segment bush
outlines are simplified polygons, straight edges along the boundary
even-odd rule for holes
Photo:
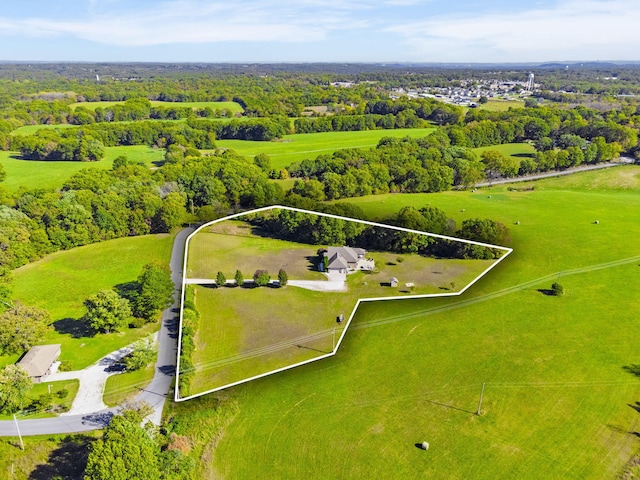
[[[264,270],[256,270],[253,277],[254,281],[256,287],[259,287],[268,285],[270,278],[268,271]]]
[[[558,296],[563,296],[564,294],[564,287],[560,284],[558,282],[554,282],[551,288],[553,295]]]
[[[127,369],[127,370],[132,371],[138,370],[144,368],[153,360],[155,349],[153,342],[149,339],[136,341],[133,345],[134,351],[124,358],[123,362]]]

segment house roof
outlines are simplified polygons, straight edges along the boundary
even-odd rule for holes
[[[327,268],[332,269],[344,269],[348,268],[348,264],[346,259],[341,256],[340,253],[337,252],[332,255],[334,256],[329,257],[329,261],[327,267]]]
[[[329,257],[330,261],[329,265],[331,265],[331,261],[336,255],[343,258],[347,263],[356,263],[359,257],[366,255],[366,250],[359,248],[354,248],[346,246],[341,247],[328,247],[326,255]]]
[[[52,344],[32,347],[17,364],[27,371],[31,377],[39,377],[45,375],[51,366],[56,360],[60,353],[61,344]]]

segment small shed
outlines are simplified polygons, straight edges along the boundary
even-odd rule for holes
[[[38,383],[42,382],[44,378],[51,373],[51,369],[61,352],[61,344],[53,344],[33,347],[16,363],[25,370],[31,377],[34,383]]]
[[[397,287],[399,282],[397,278],[396,277],[392,277],[390,280],[390,286],[393,287]]]

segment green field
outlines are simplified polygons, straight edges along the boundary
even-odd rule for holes
[[[149,102],[154,106],[175,107],[182,108],[189,107],[195,109],[202,109],[209,107],[214,110],[220,110],[227,109],[235,113],[240,113],[244,111],[241,105],[235,102],[210,102],[206,101],[198,102],[177,102],[157,101],[153,100]],[[98,101],[96,102],[80,102],[71,104],[72,109],[78,106],[81,106],[90,110],[94,110],[99,107],[104,108],[119,104],[125,104],[121,101]]]
[[[109,376],[106,383],[103,398],[104,403],[110,407],[121,405],[125,402],[131,400],[137,395],[151,382],[155,373],[155,356],[153,360],[146,368],[135,371],[128,371],[118,374]]]
[[[98,162],[47,161],[22,160],[17,152],[0,151],[0,162],[8,175],[2,185],[12,191],[22,186],[31,189],[35,188],[58,189],[71,175],[85,168],[91,168],[110,169],[116,156],[124,155],[133,160],[141,160],[151,167],[164,160],[164,150],[146,146],[120,146],[118,147],[105,147],[105,158]]]
[[[520,100],[503,100],[489,99],[487,103],[478,105],[478,108],[493,111],[506,111],[512,108],[524,108],[524,101]]]
[[[35,384],[29,392],[27,396],[30,400],[36,400],[40,397],[49,394],[49,386],[51,386],[51,402],[54,412],[31,412],[23,411],[17,414],[18,419],[31,419],[52,417],[61,412],[68,411],[71,406],[79,388],[79,380],[72,380],[51,382],[46,382]],[[14,415],[0,415],[0,420],[12,420]],[[65,389],[66,393],[61,399],[57,394]]]
[[[55,253],[41,260],[24,266],[14,271],[15,298],[27,304],[47,309],[58,328],[42,339],[42,343],[62,343],[61,359],[74,369],[84,368],[111,352],[147,335],[157,328],[157,324],[149,324],[139,329],[125,329],[121,332],[104,335],[74,337],[73,332],[81,327],[80,317],[84,314],[83,301],[89,296],[101,290],[110,289],[120,284],[136,280],[145,264],[156,261],[167,264],[170,258],[173,239],[170,235],[163,234],[117,239]],[[0,357],[1,364],[9,357]]]
[[[526,156],[532,156],[536,151],[532,144],[526,143],[511,143],[509,144],[493,145],[493,146],[474,148],[473,150],[479,155],[483,152],[489,150],[495,150],[500,152],[506,156],[512,156],[518,158],[522,158]]]
[[[349,273],[347,280],[348,291],[330,292],[312,291],[292,285],[281,288],[215,288],[210,285],[195,287],[195,304],[200,315],[199,328],[195,337],[196,351],[192,357],[197,371],[189,394],[200,393],[332,352],[345,324],[333,331],[338,315],[349,317],[359,298],[369,298],[448,293],[462,289],[495,261],[430,258],[415,254],[400,255],[387,252],[368,252],[366,257],[375,259],[375,271]],[[313,280],[326,285],[327,279],[316,267],[318,245],[309,245],[275,239],[256,233],[249,224],[238,220],[230,220],[215,224],[200,231],[189,241],[186,278],[214,280],[220,270],[231,280],[237,268],[249,279],[257,269],[267,270],[274,279],[281,268],[286,270],[290,282],[297,280]],[[402,280],[397,287],[391,288],[388,283],[393,276]],[[412,287],[404,287],[408,281]]]
[[[637,346],[640,305],[640,248],[636,240],[640,232],[640,167],[629,166],[524,184],[536,190],[511,191],[505,186],[487,190],[367,197],[347,200],[360,206],[373,218],[386,218],[404,205],[441,207],[454,218],[489,217],[506,223],[512,231],[514,253],[461,297],[378,302],[362,305],[336,357],[239,386],[201,400],[201,408],[232,400],[236,417],[206,444],[198,446],[203,477],[259,478],[264,477],[295,478],[615,478],[638,448],[640,378],[623,368],[640,364]],[[552,297],[539,292],[558,279],[566,289],[565,297]],[[476,415],[482,382],[486,384],[481,416]],[[427,440],[432,446],[426,453],[413,445]],[[173,413],[190,410],[188,404],[174,406]],[[192,438],[201,438],[197,424],[191,426]]]
[[[56,478],[75,479],[83,478],[86,461],[88,446],[101,433],[95,432],[88,432],[80,435],[48,435],[23,437],[25,450],[21,449],[18,437],[12,437],[0,438],[0,478],[13,480],[42,479],[52,479]]]
[[[269,142],[234,140],[217,140],[216,145],[220,148],[232,149],[240,154],[251,157],[264,152],[270,156],[273,168],[280,169],[287,167],[293,162],[316,158],[319,154],[330,154],[337,150],[347,148],[366,148],[375,147],[380,139],[384,137],[401,138],[407,136],[417,138],[423,137],[434,131],[436,128],[412,129],[376,130],[348,132],[328,132],[304,134],[285,135],[281,140]]]

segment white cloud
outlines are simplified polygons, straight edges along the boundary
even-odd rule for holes
[[[359,2],[341,2],[337,0],[300,0],[294,5],[284,5],[274,0],[251,0],[231,5],[220,1],[186,0],[175,0],[154,4],[141,9],[138,5],[132,4],[134,11],[111,11],[104,7],[114,2],[106,1],[98,8],[98,0],[90,0],[88,16],[70,20],[57,20],[35,17],[20,19],[0,18],[0,33],[35,37],[50,36],[69,36],[100,43],[121,46],[142,46],[179,43],[201,43],[239,41],[268,41],[299,42],[318,41],[324,39],[328,32],[349,28],[361,28],[367,24],[362,21],[350,22],[349,15],[354,9],[367,7]]]
[[[515,13],[484,13],[472,12],[462,15],[433,17],[420,21],[394,25],[385,29],[404,38],[416,60],[431,61],[539,61],[555,59],[640,59],[640,39],[635,32],[637,20],[640,16],[640,3],[635,0],[600,1],[596,0],[582,1],[569,0],[550,8],[535,8]]]

